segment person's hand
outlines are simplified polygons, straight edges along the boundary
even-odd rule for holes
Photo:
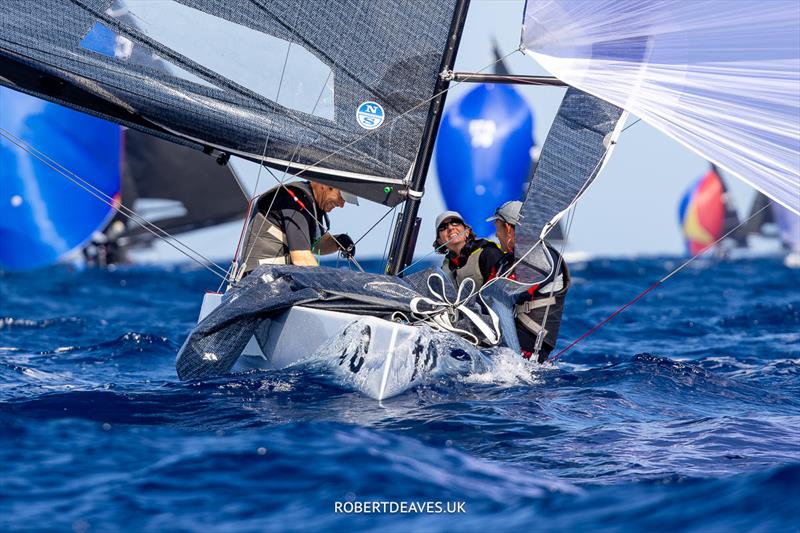
[[[346,258],[350,258],[355,256],[356,250],[355,243],[349,235],[345,234],[339,234],[333,236],[342,256]]]

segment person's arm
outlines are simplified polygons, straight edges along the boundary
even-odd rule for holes
[[[295,251],[291,251],[289,252],[292,264],[298,266],[318,266],[318,262],[310,250],[299,250]]]
[[[339,248],[336,242],[333,238],[330,233],[325,233],[320,239],[318,244],[320,253],[324,255],[330,254],[339,251]]]

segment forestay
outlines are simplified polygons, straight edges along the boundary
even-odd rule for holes
[[[796,0],[715,0],[671,1],[631,0],[529,0],[526,5],[522,41],[525,51],[550,72],[567,83],[628,110],[722,168],[732,173],[795,212],[800,214],[800,122],[800,7]]]
[[[143,0],[56,0],[32,4],[26,0],[0,1],[0,83],[178,142],[240,155],[313,177],[389,206],[404,200],[405,179],[417,154],[428,108],[420,104],[431,98],[453,17],[456,0],[400,3],[390,0],[285,0],[259,1],[169,0],[154,2]]]

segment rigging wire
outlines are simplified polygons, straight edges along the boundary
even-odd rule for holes
[[[283,177],[279,179],[264,163],[269,135],[268,135],[259,165],[259,170],[251,202],[255,199],[262,169],[266,168],[268,172],[278,183],[277,189],[284,188],[293,196],[285,184],[288,179],[289,171],[296,157],[298,157],[302,142],[298,141],[283,173]],[[277,102],[281,91],[287,64],[293,41],[290,41],[284,59],[281,75],[279,80],[275,102]],[[334,70],[330,69],[325,81],[322,85],[310,114],[313,115],[321,101]],[[315,213],[311,213],[303,204],[298,202],[301,208],[311,215],[319,227],[323,230],[322,234],[328,233],[332,239],[340,249],[344,249],[337,239],[319,221]],[[263,215],[263,219],[257,232],[259,235],[267,220],[267,216],[271,211],[278,196],[276,191],[273,195],[269,206]],[[253,242],[242,263],[246,264],[255,246],[255,242]],[[365,272],[354,257],[349,256],[348,260],[356,265],[361,272]],[[300,16],[300,10],[298,5],[295,22],[295,28]],[[250,221],[246,220],[243,232]],[[295,174],[290,177],[297,177],[302,171]],[[254,2],[255,5],[264,8],[264,6]],[[234,256],[234,262],[238,258]],[[238,255],[238,245],[237,247],[237,257]],[[295,32],[292,32],[294,38]]]
[[[640,122],[641,122],[642,119],[641,118],[637,118],[635,121],[630,124],[626,126],[621,130],[620,135],[633,126]]]
[[[382,216],[368,229],[353,243],[358,244],[364,238],[381,222],[390,214],[394,212],[397,207],[397,205],[389,210]]]
[[[392,231],[390,230],[387,234],[384,250],[381,257],[382,271],[385,273],[388,267],[388,249],[392,239]],[[395,227],[395,223],[397,215],[396,209],[395,211],[393,208],[394,214],[390,223],[390,228]]]
[[[641,299],[647,294],[676,274],[687,266],[700,256],[704,255],[723,240],[731,235],[771,205],[770,201],[743,221],[716,240],[703,250],[691,257],[669,273],[651,285],[631,300],[626,303],[600,322],[588,330],[583,334],[557,353],[549,362],[554,363],[566,352],[582,341],[629,307]]]
[[[263,161],[265,157],[272,131],[268,130],[264,145],[262,152],[262,161],[259,165],[256,181],[251,195],[247,213],[243,223],[242,233],[231,263],[231,271],[235,267],[238,271],[239,247],[241,244],[244,233],[251,222],[251,218],[252,204],[258,195],[258,189],[263,168],[264,168]],[[290,41],[286,51],[276,93],[275,102],[277,102],[281,91],[289,56],[293,42]],[[255,240],[250,245],[250,249],[247,251],[242,263],[245,264],[249,259],[255,246]],[[266,220],[266,215],[265,214],[258,231],[259,235]],[[274,203],[276,195],[274,195],[267,211],[269,213]],[[229,280],[229,282],[233,281],[233,277],[239,274],[233,271]],[[299,7],[298,9],[295,21],[295,26],[299,18]],[[312,112],[316,109],[316,103]]]
[[[50,157],[24,142],[4,128],[0,128],[0,136],[4,137],[21,149],[28,153],[89,194],[118,212],[150,233],[155,237],[163,240],[176,250],[210,271],[217,276],[225,279],[227,270],[153,223],[148,221],[133,210],[121,204],[115,205],[113,199],[89,182],[64,167]]]
[[[356,144],[375,133],[378,129],[374,129],[368,131],[356,139],[342,146],[336,150],[321,158],[311,165],[299,171],[292,176],[295,177],[302,173],[317,167],[323,162]],[[407,115],[415,111],[427,103],[429,103],[454,87],[468,82],[469,78],[467,76],[464,80],[452,83],[446,88],[430,97],[425,99],[394,118],[387,124],[393,124]],[[472,74],[478,74],[494,66],[509,57],[516,52],[522,53],[521,48],[517,48],[482,68]]]

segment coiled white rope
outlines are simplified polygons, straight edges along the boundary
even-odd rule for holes
[[[403,313],[395,312],[392,316],[392,320],[402,320],[413,325],[424,323],[436,331],[443,331],[455,333],[474,345],[485,344],[492,346],[499,344],[501,337],[499,318],[495,312],[485,303],[477,290],[476,282],[471,278],[466,278],[459,286],[454,300],[450,299],[447,294],[444,277],[439,273],[433,273],[426,278],[430,297],[415,297],[410,301],[411,315],[412,321]],[[469,302],[476,297],[480,298],[488,312],[492,324],[487,323],[480,315],[468,307]],[[471,331],[457,327],[457,323],[463,317],[472,323],[480,334],[480,337]]]

